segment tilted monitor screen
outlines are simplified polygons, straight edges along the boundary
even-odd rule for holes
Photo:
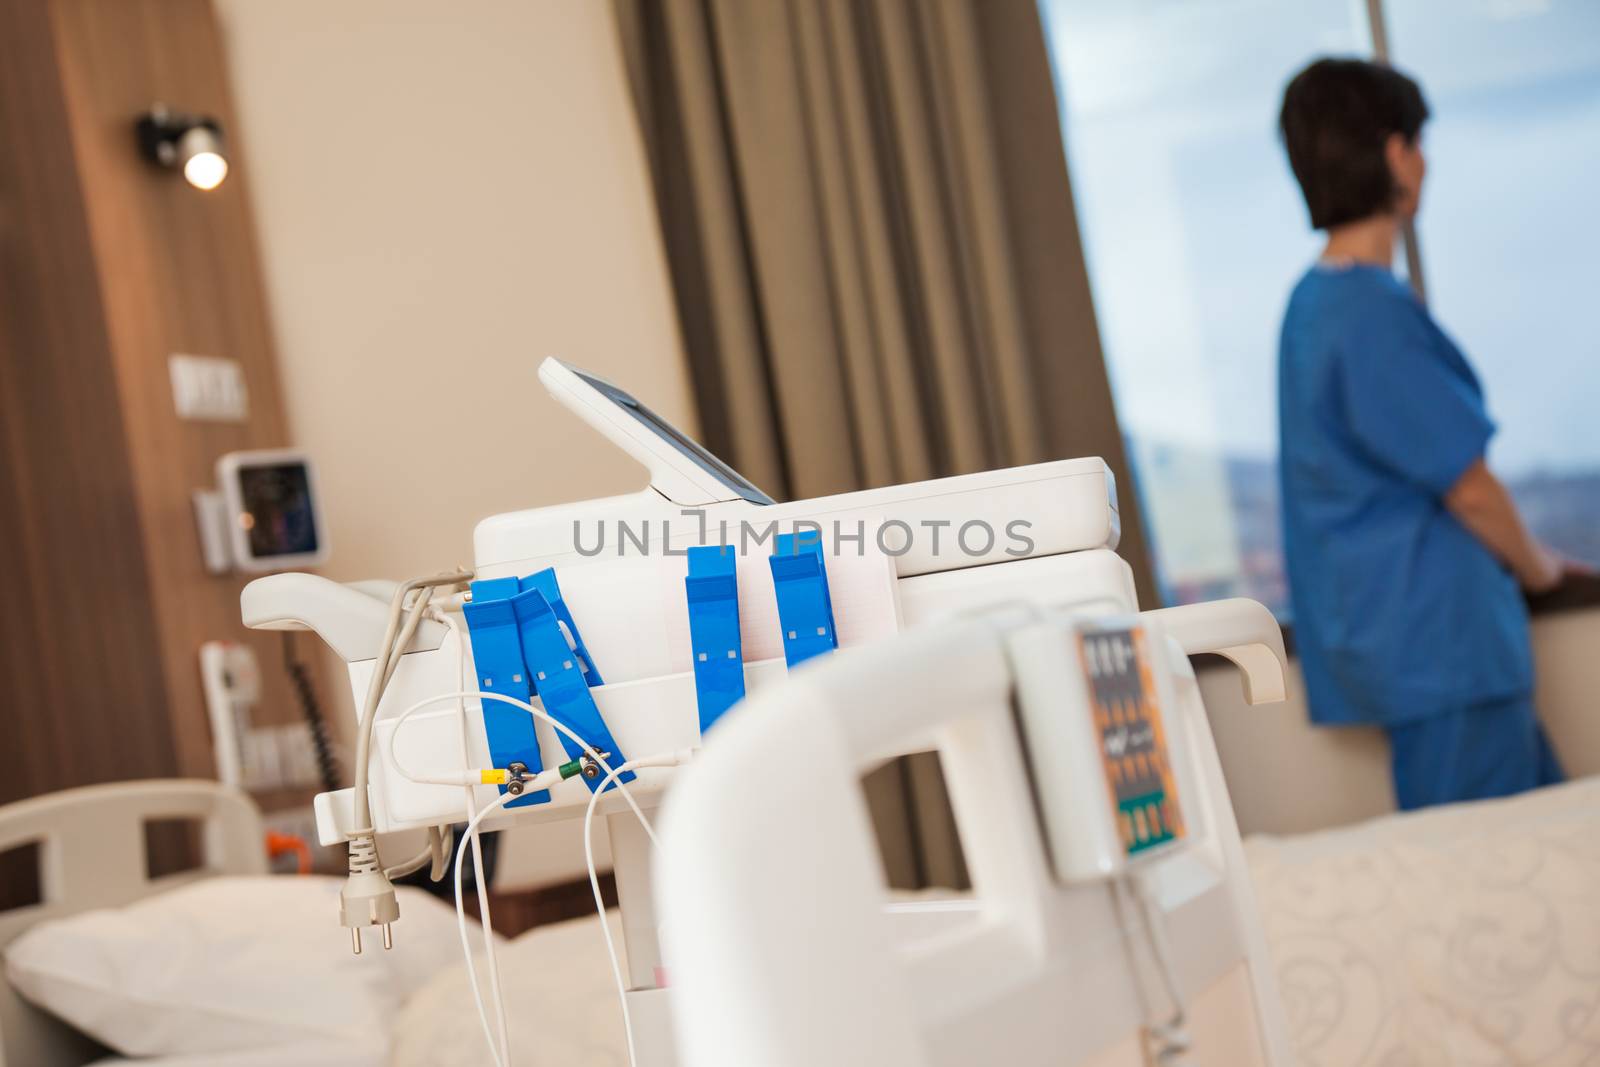
[[[604,380],[585,373],[569,364],[568,368],[575,376],[647,428],[700,468],[743,499],[755,504],[769,505],[775,502],[747,479],[625,391]]]

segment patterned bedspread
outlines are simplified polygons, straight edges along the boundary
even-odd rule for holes
[[[1245,843],[1302,1067],[1479,1067],[1532,1064],[1553,1067],[1600,1067],[1600,778],[1505,800],[1382,818],[1353,827],[1288,838],[1254,838]],[[526,933],[501,950],[513,1041],[529,1064],[627,1064],[611,977],[592,918]],[[482,1039],[464,976],[458,967],[440,975],[410,1003],[397,1022],[393,1061],[396,1067],[482,1064]]]
[[[1246,845],[1301,1067],[1400,1067],[1600,1064],[1600,779],[1590,779],[1514,798],[1392,816],[1349,828],[1287,838],[1252,838]]]

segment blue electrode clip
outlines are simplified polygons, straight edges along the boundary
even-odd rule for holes
[[[605,723],[590,691],[587,675],[598,677],[575,626],[569,623],[564,632],[559,615],[538,585],[543,573],[522,581],[528,587],[511,599],[521,641],[522,657],[546,712],[593,746],[613,768],[627,761]],[[570,759],[577,759],[585,755],[585,749],[561,731],[555,732]],[[593,793],[602,779],[585,776],[581,778]],[[636,776],[630,771],[618,776],[616,782],[632,782]]]
[[[688,572],[685,585],[700,727],[703,735],[728,708],[745,696],[745,687],[738,605],[736,567],[737,557],[732,546],[702,546],[688,548]]]
[[[807,660],[837,648],[837,639],[820,535],[813,532],[804,537],[795,533],[777,535],[770,562],[787,666],[792,668]]]
[[[512,598],[519,593],[519,584],[515,577],[474,581],[471,585],[472,599],[464,607],[479,685],[485,690],[528,702],[533,690],[524,660]],[[543,769],[533,716],[520,708],[487,699],[481,702],[486,736],[493,766],[503,769],[518,761],[535,774]],[[527,806],[550,801],[548,790],[526,793],[508,803],[508,807]]]
[[[574,620],[562,597],[554,568],[547,568],[534,574],[520,578],[519,585],[522,592],[535,588],[544,596],[558,621],[564,629],[568,647],[578,654],[578,662],[587,686],[594,687],[604,684],[594,660],[589,654]]]

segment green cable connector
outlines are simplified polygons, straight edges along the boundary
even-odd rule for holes
[[[566,780],[579,775],[583,774],[584,762],[584,757],[579,757],[563,764],[558,768],[561,779]]]

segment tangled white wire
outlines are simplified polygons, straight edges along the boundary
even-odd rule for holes
[[[635,760],[613,769],[600,752],[564,724],[530,703],[498,693],[464,689],[427,697],[407,707],[394,721],[388,744],[389,755],[393,760],[395,739],[404,723],[416,712],[446,700],[488,699],[516,707],[545,722],[575,743],[606,774],[592,794],[585,822],[586,838],[596,799],[612,781],[653,842],[658,844],[653,827],[625,784],[618,779],[621,774],[641,766],[669,766],[686,760],[688,752]],[[461,863],[468,843],[476,841],[479,825],[491,814],[517,798],[507,792],[471,817],[457,849],[454,881],[458,924],[469,978],[485,1035],[496,1067],[509,1067],[509,1046],[502,1061],[484,1006],[472,957],[462,895]],[[626,992],[605,913],[591,847],[585,842],[590,878],[621,999],[631,1064],[636,1064]],[[486,939],[493,938],[485,910],[483,926]],[[499,1002],[498,982],[494,981],[497,1007],[503,1020],[503,1003]],[[405,777],[411,777],[399,763],[395,765]],[[477,872],[481,881],[481,860]]]
[[[476,845],[478,827],[487,816],[498,810],[516,796],[506,793],[478,811],[470,819],[455,854],[454,890],[459,932],[470,984],[491,1055],[497,1067],[509,1067],[510,1054],[508,1036],[504,1036],[504,1059],[502,1059],[495,1036],[491,1031],[478,984],[465,917],[463,897],[462,866],[469,841]],[[496,1004],[498,1018],[504,1035],[504,1006],[497,986],[492,991]],[[493,936],[488,915],[485,911],[481,923],[487,941]],[[475,877],[482,883],[481,857],[475,865]],[[475,851],[475,858],[482,855]]]
[[[496,1067],[509,1067],[510,1057],[508,1025],[502,991],[480,839],[474,834],[471,838],[475,888],[489,977],[490,994],[495,1014],[495,1033],[491,1036],[489,1023],[471,961],[471,954],[464,941],[463,947],[476,1007]],[[467,634],[461,622],[455,615],[440,611],[439,615],[453,633],[456,640],[456,682],[465,692]],[[463,763],[467,762],[469,754],[467,709],[465,698],[457,698],[456,707],[461,732]],[[464,790],[469,821],[478,815],[476,791],[469,783]],[[458,851],[456,869],[458,930],[465,931],[464,914],[459,888],[460,855]],[[388,747],[390,756],[394,760],[393,733]]]
[[[686,761],[688,753],[675,753],[668,755],[643,758],[627,762],[608,772],[591,795],[585,812],[583,832],[587,870],[617,990],[623,1018],[630,1065],[636,1067],[636,1052],[624,980],[602,897],[593,850],[592,821],[599,800],[610,783],[629,771],[652,766],[673,766]],[[641,823],[654,847],[661,847],[652,825],[640,814]]]

